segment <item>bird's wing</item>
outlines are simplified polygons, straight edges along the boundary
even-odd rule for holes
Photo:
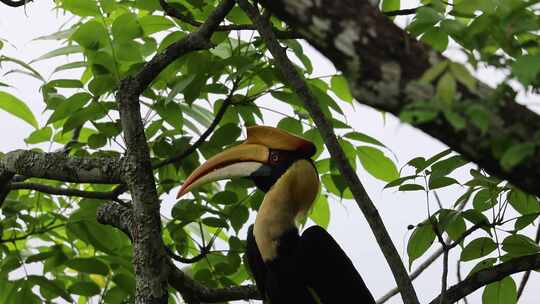
[[[300,242],[297,253],[297,259],[306,282],[324,304],[350,303],[367,304],[375,304],[375,300],[349,258],[329,233],[319,226],[314,226],[305,230],[300,238]]]
[[[253,232],[253,224],[248,229],[246,249],[246,256],[249,269],[253,276],[255,280],[257,287],[263,298],[265,298],[266,294],[267,269],[257,246]]]

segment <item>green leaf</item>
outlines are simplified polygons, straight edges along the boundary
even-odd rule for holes
[[[375,148],[367,146],[359,146],[357,150],[360,161],[365,170],[373,176],[378,179],[388,182],[392,181],[399,177],[398,171],[395,165],[392,160],[385,156],[383,152]]]
[[[83,17],[86,16],[100,16],[101,14],[99,9],[97,5],[97,1],[93,0],[64,0],[62,3],[62,7],[67,10],[75,14]]]
[[[52,80],[47,84],[52,87],[65,88],[82,88],[83,86],[82,82],[80,80],[72,79],[55,79],[57,80]]]
[[[452,74],[456,80],[465,86],[468,90],[472,92],[476,92],[477,81],[475,77],[473,77],[464,65],[457,63],[451,62],[449,67]]]
[[[425,191],[425,189],[422,185],[414,184],[404,184],[399,187],[399,191]]]
[[[358,141],[375,145],[386,148],[386,146],[378,140],[366,134],[359,132],[354,131],[345,134],[344,137],[347,138]]]
[[[497,247],[497,245],[491,238],[485,237],[481,237],[472,241],[468,244],[464,248],[461,253],[460,260],[463,261],[468,261],[476,259],[487,255],[494,251]]]
[[[33,77],[42,81],[42,82],[46,82],[46,81],[40,73],[29,65],[22,61],[18,59],[2,55],[0,57],[0,64],[5,61],[14,63],[20,66],[29,71],[29,72]],[[4,74],[5,75],[8,73]]]
[[[445,51],[448,45],[448,34],[443,31],[442,31],[440,27],[433,27],[425,32],[422,36],[420,40],[430,45],[436,50],[440,52],[441,52]]]
[[[109,268],[105,263],[100,260],[96,258],[76,258],[65,261],[65,265],[79,272],[87,273],[98,274],[105,276],[109,273]]]
[[[88,22],[79,26],[77,30],[72,34],[70,38],[86,49],[97,50],[106,46],[109,44],[109,35],[106,29],[103,24],[95,20],[92,20]]]
[[[196,75],[192,74],[193,75],[183,75],[178,77],[175,81],[175,83],[172,89],[169,93],[165,101],[165,104],[167,104],[172,101],[173,101],[176,96],[177,95],[182,92],[183,92],[186,87],[195,79]]]
[[[210,227],[221,228],[228,228],[228,226],[225,220],[221,218],[215,217],[208,217],[202,219],[203,224],[204,224]]]
[[[100,293],[100,288],[96,283],[89,281],[79,281],[72,284],[68,287],[69,292],[79,295],[89,297],[96,295]]]
[[[451,173],[456,169],[468,163],[464,158],[459,155],[455,155],[446,159],[435,162],[431,167],[431,177],[438,177],[445,176]]]
[[[24,140],[28,144],[35,144],[48,141],[51,139],[52,135],[52,129],[49,127],[44,127],[46,128],[38,129],[31,133],[29,137]]]
[[[507,252],[515,256],[521,256],[525,255],[534,254],[540,252],[540,248],[533,240],[528,237],[524,235],[517,234],[515,235],[511,235],[505,238],[502,244],[502,249]]]
[[[449,186],[455,184],[459,184],[459,182],[453,178],[448,177],[444,176],[436,177],[431,176],[429,180],[429,186],[430,190],[432,190]]]
[[[47,278],[44,276],[31,275],[27,276],[28,282],[34,285],[39,285],[41,290],[45,289],[49,292],[56,296],[59,296],[69,302],[73,302],[71,296],[65,291],[64,287],[60,285],[54,281]]]
[[[522,56],[518,57],[512,65],[512,72],[518,79],[521,82],[526,86],[538,80],[539,75],[540,71],[540,54],[529,54]]]
[[[289,117],[286,117],[278,122],[277,128],[279,128],[285,130],[289,132],[297,135],[302,136],[303,132],[303,128],[300,120]]]
[[[136,285],[134,276],[130,274],[124,273],[119,273],[115,275],[114,275],[112,281],[124,291],[129,294],[133,294],[135,291],[135,285]]]
[[[219,192],[212,197],[211,202],[215,204],[219,204],[226,205],[233,204],[238,202],[238,198],[235,192],[229,191],[221,191],[223,192]]]
[[[347,81],[344,76],[340,75],[334,75],[331,79],[330,85],[332,90],[336,95],[337,96],[344,101],[351,103],[353,99],[353,97],[349,89]],[[391,0],[398,3],[398,8],[399,6],[399,0]]]
[[[508,195],[508,201],[516,211],[523,215],[536,213],[540,212],[540,203],[537,198],[522,191],[516,188],[513,188]]]
[[[76,93],[67,99],[62,102],[55,110],[49,119],[48,118],[47,124],[49,124],[68,117],[69,116],[76,112],[84,106],[92,97],[89,93]]]
[[[1,109],[23,120],[35,128],[39,128],[38,122],[36,120],[32,112],[28,106],[22,101],[16,97],[6,92],[0,92],[0,109]]]
[[[412,179],[414,179],[419,176],[417,175],[412,175],[408,176],[402,177],[396,179],[385,185],[384,189],[398,186],[402,184],[406,181]],[[422,188],[423,190],[423,187]]]
[[[488,284],[485,288],[483,292],[482,299],[483,304],[517,304],[517,296],[516,285],[514,281],[510,275],[499,281]]]
[[[497,204],[497,202],[493,193],[488,189],[483,189],[476,193],[473,200],[473,208],[479,211],[482,212],[491,208]]]
[[[400,8],[400,0],[383,0],[382,5],[382,11],[385,12],[399,10]]]
[[[140,18],[139,21],[145,36],[150,35],[154,33],[166,30],[174,26],[173,22],[164,16],[148,15]]]
[[[131,40],[137,38],[141,37],[143,33],[143,30],[140,25],[136,15],[132,13],[126,13],[116,18],[112,25],[112,33],[115,40],[126,42]]]
[[[504,153],[500,160],[501,166],[505,171],[509,171],[519,164],[528,157],[533,155],[535,151],[535,145],[532,143],[523,143],[521,144],[517,144],[512,146],[507,150]]]
[[[456,91],[456,82],[454,78],[451,73],[447,72],[438,80],[436,91],[436,95],[440,101],[447,105],[451,105],[454,99]]]
[[[490,121],[490,117],[491,113],[483,106],[475,103],[468,106],[466,110],[466,114],[475,126],[479,128],[484,135],[488,130]]]
[[[72,46],[67,46],[56,49],[45,54],[31,61],[30,63],[52,58],[60,56],[73,54],[82,52],[82,48],[80,46],[74,45],[70,45]]]
[[[407,251],[409,258],[409,270],[411,267],[413,262],[418,258],[424,254],[431,246],[436,236],[431,225],[427,220],[417,226],[409,239],[407,246]]]
[[[325,195],[320,194],[316,200],[309,216],[316,224],[326,229],[328,226],[330,219],[330,210],[328,201]]]
[[[217,147],[221,147],[232,143],[239,137],[241,133],[241,129],[235,124],[229,123],[217,129],[211,137],[210,141],[213,145]]]
[[[430,83],[442,74],[447,68],[449,64],[449,62],[445,60],[446,61],[442,61],[431,67],[425,72],[424,73],[421,78],[420,81],[424,83]]]

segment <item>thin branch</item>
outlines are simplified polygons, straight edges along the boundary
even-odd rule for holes
[[[411,273],[410,276],[410,280],[413,281],[428,268],[443,254],[443,251],[442,247],[440,247]],[[399,293],[399,288],[396,286],[376,301],[377,304],[381,304],[384,303],[394,296]]]
[[[32,0],[21,0],[17,1],[9,0],[0,0],[0,2],[8,6],[13,7],[18,7],[26,5],[28,3],[34,1]]]
[[[55,229],[66,225],[65,223],[61,223],[63,224],[51,225],[38,230],[32,231],[20,236],[7,239],[0,239],[0,243],[15,242],[13,241],[23,240],[31,236],[35,235],[42,234]]]
[[[461,283],[463,281],[461,273],[461,260],[458,259],[456,269],[457,267],[457,271],[456,271],[458,283]],[[468,304],[468,302],[467,297],[463,297],[462,299],[464,302],[464,304]]]
[[[408,9],[397,10],[381,12],[386,16],[391,17],[395,16],[399,16],[415,14],[419,8],[425,7],[423,6],[419,6],[419,7]]]
[[[229,96],[223,103],[221,107],[210,125],[205,131],[198,139],[198,140],[185,150],[178,154],[167,159],[161,161],[153,165],[153,169],[159,168],[172,163],[175,163],[181,160],[190,155],[194,152],[204,143],[208,136],[212,133],[219,123],[223,117],[227,109],[231,104]]]
[[[28,183],[23,182],[19,183],[11,183],[9,186],[9,190],[23,190],[21,189],[33,190],[54,195],[72,196],[77,197],[89,198],[107,200],[111,200],[124,203],[117,198],[118,196],[114,190],[105,192],[95,191],[87,191],[76,189],[66,188],[62,188],[45,185],[37,183]]]
[[[182,21],[195,27],[200,27],[203,23],[196,20],[192,17],[179,11],[165,0],[158,0],[162,8],[167,15],[178,19]],[[253,31],[257,28],[252,24],[231,24],[229,25],[221,25],[216,28],[215,31],[225,31],[248,30]],[[280,39],[300,39],[301,37],[299,34],[293,31],[285,31],[274,29],[276,36]]]
[[[527,284],[530,277],[531,271],[532,270],[529,270],[525,272],[519,286],[517,294],[517,298],[519,299],[522,295],[526,285]],[[540,241],[540,225],[539,223],[537,230],[535,241],[538,244]]]
[[[376,208],[364,188],[341,147],[336,137],[332,126],[321,109],[317,100],[311,93],[305,81],[288,58],[286,52],[277,40],[268,21],[261,17],[257,9],[245,0],[237,0],[240,6],[250,18],[257,28],[276,64],[286,82],[293,90],[301,100],[313,119],[332,157],[336,162],[341,173],[366,219],[390,267],[401,292],[405,304],[415,304],[419,303],[417,296],[401,259]]]
[[[524,271],[537,269],[540,268],[540,253],[531,255],[515,258],[488,269],[481,270],[471,275],[463,281],[453,286],[446,291],[444,302],[446,304],[453,303],[470,294],[482,287],[489,284],[500,280],[512,274]],[[430,304],[440,304],[440,295],[430,302]]]

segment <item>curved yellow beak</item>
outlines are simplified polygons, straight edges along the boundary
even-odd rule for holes
[[[177,198],[179,198],[196,187],[210,182],[238,177],[244,177],[249,176],[268,161],[269,152],[269,148],[258,144],[248,144],[244,143],[228,149],[214,156],[194,171],[186,180],[177,194]]]
[[[210,182],[238,177],[247,177],[268,163],[269,154],[271,149],[295,151],[306,157],[310,157],[314,154],[316,149],[313,143],[305,139],[276,128],[264,126],[253,126],[247,128],[247,138],[245,142],[239,145],[228,149],[214,156],[207,161],[193,172],[186,180],[177,194],[177,198],[179,198],[196,187]]]

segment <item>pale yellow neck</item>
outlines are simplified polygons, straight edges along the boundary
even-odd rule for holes
[[[263,260],[268,261],[276,258],[278,241],[281,235],[295,226],[295,222],[300,218],[305,217],[311,207],[318,192],[319,184],[317,173],[311,164],[306,160],[301,159],[295,162],[276,182],[265,196],[257,214],[254,227],[254,233],[255,239]]]

